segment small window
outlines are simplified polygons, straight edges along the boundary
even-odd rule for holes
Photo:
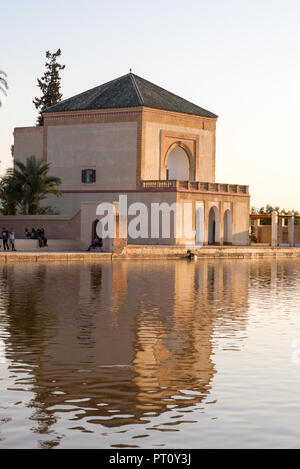
[[[97,170],[88,168],[89,169],[83,169],[82,172],[82,183],[87,184],[92,184],[96,182],[96,171]]]

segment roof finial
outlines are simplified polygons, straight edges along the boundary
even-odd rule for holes
[[[130,68],[130,73],[132,73],[132,68]]]

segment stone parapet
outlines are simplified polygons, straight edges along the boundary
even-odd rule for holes
[[[205,192],[225,193],[232,194],[249,194],[249,186],[244,185],[232,184],[218,183],[214,183],[195,181],[164,180],[142,180],[141,183],[142,189],[149,190],[163,189],[170,190],[183,190]]]

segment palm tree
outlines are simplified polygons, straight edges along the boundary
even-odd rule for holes
[[[13,177],[16,182],[16,186],[22,195],[18,202],[21,207],[23,214],[36,215],[38,212],[40,201],[46,198],[47,194],[54,194],[61,197],[62,193],[56,188],[61,184],[60,178],[53,176],[49,176],[48,173],[50,168],[50,164],[44,164],[42,160],[37,160],[34,155],[27,159],[25,164],[20,161],[16,160],[13,172]]]
[[[1,206],[0,211],[2,215],[16,215],[18,205],[21,201],[21,196],[20,189],[17,185],[16,179],[14,178],[12,169],[9,169],[4,177],[0,180],[0,194]]]
[[[2,71],[0,71],[0,93],[1,91],[4,95],[8,94],[6,92],[8,89],[8,85],[6,79],[7,75]],[[0,108],[2,105],[1,99],[0,98]]]

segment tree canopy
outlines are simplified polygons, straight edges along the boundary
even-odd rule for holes
[[[269,204],[268,204],[264,207],[259,208],[253,207],[251,209],[251,213],[254,214],[271,215],[274,210],[280,214],[284,214],[287,215],[291,213],[294,213],[294,215],[299,215],[299,211],[294,209],[290,210],[282,209],[278,206],[273,206]],[[260,225],[270,225],[272,220],[268,219],[261,219],[260,223],[262,224]],[[295,220],[296,225],[300,224],[300,220]]]
[[[23,162],[16,160],[14,169],[9,169],[4,177],[0,181],[0,198],[2,205],[2,214],[9,215],[15,215],[18,211],[25,215],[34,215],[39,213],[41,200],[45,199],[48,194],[54,194],[59,197],[61,194],[57,187],[61,184],[60,178],[48,175],[50,164],[44,164],[42,160],[37,160],[34,155],[26,159],[25,165]]]
[[[60,71],[65,69],[65,65],[62,65],[57,62],[57,60],[61,55],[61,49],[58,49],[56,52],[52,53],[50,51],[46,51],[46,61],[45,66],[46,70],[43,76],[37,80],[38,86],[42,92],[42,96],[34,98],[33,102],[35,106],[39,111],[37,122],[37,125],[43,125],[43,120],[42,111],[46,108],[55,104],[61,101],[62,97],[60,90],[61,86],[60,81],[61,83]]]

